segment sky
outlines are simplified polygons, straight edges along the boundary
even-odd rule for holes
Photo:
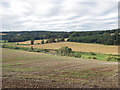
[[[1,22],[0,26],[0,30],[3,31],[39,31],[63,31],[86,31],[103,30],[107,30],[114,29],[118,28],[118,1],[120,0],[0,0],[0,22]]]

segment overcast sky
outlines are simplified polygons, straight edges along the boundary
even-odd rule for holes
[[[90,0],[1,0],[0,1],[1,2],[0,9],[0,21],[2,21],[0,28],[0,30],[5,31],[22,31],[35,30],[58,31],[78,31],[97,30],[101,30],[114,29],[118,28],[118,1],[120,0],[91,0],[93,2],[90,2]]]

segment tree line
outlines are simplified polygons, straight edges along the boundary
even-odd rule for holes
[[[46,40],[42,39],[43,40],[39,43],[38,44],[52,43],[59,42],[64,42],[65,40],[65,38],[60,38],[54,39],[56,38],[51,38]],[[34,43],[34,39],[31,39],[31,45],[35,44]]]
[[[91,43],[96,43],[110,45],[120,45],[119,43],[120,41],[119,42],[120,38],[120,29],[115,29],[111,30],[97,31],[90,31],[74,32],[76,31],[72,32],[58,32],[42,31],[29,31],[13,32],[3,32],[1,33],[5,33],[7,34],[2,36],[2,40],[7,40],[9,42],[20,42],[30,40],[37,40],[50,39],[46,42],[48,43],[55,41],[54,39],[61,38],[68,38],[68,41],[73,42]],[[43,41],[42,41],[43,43],[45,42]]]

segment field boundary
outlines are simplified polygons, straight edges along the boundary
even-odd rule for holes
[[[82,52],[72,51],[68,53],[61,52],[63,53],[59,52],[60,48],[59,50],[53,49],[45,49],[35,48],[31,46],[32,47],[22,47],[10,45],[4,45],[6,44],[0,46],[3,48],[6,48],[19,50],[23,50],[31,52],[46,53],[52,54],[55,55],[66,56],[78,58],[93,59],[100,60],[111,61],[120,62],[120,58],[119,55],[105,54],[96,53],[92,52]]]

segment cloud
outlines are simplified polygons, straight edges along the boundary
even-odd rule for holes
[[[0,30],[5,31],[22,31],[27,30],[25,31],[32,30],[45,30],[50,31],[48,30],[55,31],[78,31],[97,30],[102,30],[113,29],[118,28],[118,0],[105,0],[107,1],[99,0],[92,0],[92,2],[91,2],[87,0],[44,0],[1,0],[0,11],[0,21],[2,21],[2,23],[0,27]]]

